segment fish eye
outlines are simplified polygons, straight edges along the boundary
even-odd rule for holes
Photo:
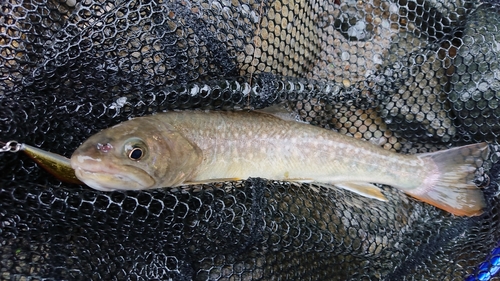
[[[138,161],[142,159],[147,156],[147,152],[148,152],[147,146],[144,141],[138,138],[132,138],[124,142],[123,155],[129,159],[134,161]]]
[[[143,148],[135,147],[129,152],[128,157],[132,160],[138,161],[139,160],[143,157],[144,153],[142,149]]]

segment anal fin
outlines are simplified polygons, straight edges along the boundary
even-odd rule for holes
[[[382,194],[382,193],[380,189],[376,186],[370,183],[360,182],[342,182],[340,183],[332,183],[333,186],[347,190],[353,192],[362,196],[374,199],[385,202],[389,200]]]

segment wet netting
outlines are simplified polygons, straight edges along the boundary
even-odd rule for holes
[[[490,142],[492,152],[477,172],[476,181],[482,183],[487,206],[483,216],[458,217],[411,198],[394,188],[382,186],[387,202],[365,198],[348,191],[320,186],[253,178],[247,180],[194,186],[183,189],[101,192],[85,186],[62,183],[21,153],[0,153],[0,280],[465,280],[488,280],[499,260],[500,223],[498,145],[500,130],[500,7],[493,2],[458,0],[156,0],[133,1],[83,0],[3,0],[0,5],[0,141],[15,140],[69,157],[86,138],[103,129],[133,117],[165,111],[190,109],[229,110],[257,109],[284,104],[306,122],[380,145],[386,149],[407,155],[485,141]]]

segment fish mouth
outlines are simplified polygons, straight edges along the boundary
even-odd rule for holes
[[[75,174],[78,179],[90,187],[97,190],[104,191],[127,190],[139,190],[152,188],[155,184],[155,180],[147,173],[141,169],[131,166],[122,166],[122,169],[118,168],[113,165],[98,165],[98,162],[90,161],[87,160],[82,163],[73,163],[77,161],[71,161],[72,166],[75,171]]]

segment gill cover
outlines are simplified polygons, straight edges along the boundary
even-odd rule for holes
[[[163,168],[158,170],[158,182],[156,187],[170,187],[182,185],[187,180],[197,171],[202,161],[203,157],[202,151],[198,146],[188,139],[178,130],[172,125],[157,118],[158,122],[157,122],[162,139],[163,144],[166,151],[165,155],[166,159],[160,159],[160,162],[168,163]]]

